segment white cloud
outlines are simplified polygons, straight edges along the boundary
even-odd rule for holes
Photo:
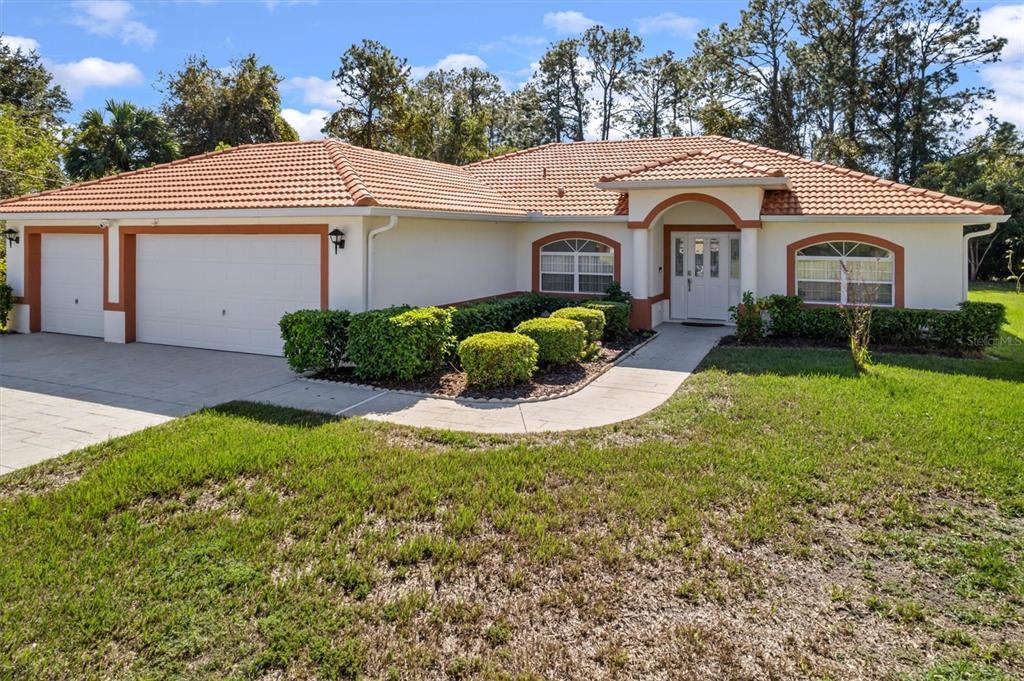
[[[282,117],[296,130],[302,140],[321,139],[325,137],[321,130],[326,119],[330,114],[329,110],[314,108],[307,112],[305,112],[290,108],[284,108],[281,113]]]
[[[137,85],[144,82],[144,78],[140,70],[134,64],[127,62],[112,62],[96,57],[88,57],[75,62],[65,63],[56,63],[46,62],[46,65],[53,74],[55,81],[64,87],[72,99],[78,99],[88,87],[121,87]]]
[[[504,51],[515,52],[523,48],[528,48],[541,46],[546,42],[545,38],[538,36],[520,35],[515,34],[500,37],[502,38],[478,45],[477,49],[482,52]]]
[[[333,108],[337,108],[341,93],[334,80],[327,80],[314,76],[309,77],[294,77],[282,82],[282,90],[289,91],[301,91],[303,104]]]
[[[637,22],[639,34],[651,34],[664,32],[679,37],[689,36],[693,34],[700,21],[693,17],[681,16],[673,12],[665,12],[655,16],[638,18]]]
[[[546,13],[543,18],[543,25],[559,34],[568,34],[581,33],[592,26],[600,23],[586,16],[581,12],[571,10]]]
[[[71,18],[71,22],[93,34],[107,36],[117,36],[124,45],[137,45],[144,48],[150,48],[157,39],[157,32],[131,16],[135,13],[133,5],[125,0],[77,0],[72,3],[75,12]]]
[[[982,79],[994,90],[996,99],[987,108],[984,114],[994,114],[1000,119],[1024,126],[1024,3],[1015,5],[998,5],[982,11],[980,29],[983,36],[996,35],[1008,39],[1002,54],[1002,61],[981,67],[980,71]]]
[[[431,66],[415,66],[411,67],[411,74],[414,79],[420,79],[427,75],[430,71],[437,70],[451,70],[460,71],[465,68],[474,68],[487,69],[487,64],[483,59],[476,55],[461,53],[454,53],[446,56]]]
[[[319,0],[264,0],[263,4],[268,10],[273,11],[278,5],[283,5],[288,7],[298,5],[314,5],[318,4]]]
[[[8,46],[15,51],[20,50],[27,53],[38,50],[39,44],[36,40],[28,37],[8,35],[0,35],[0,42]]]

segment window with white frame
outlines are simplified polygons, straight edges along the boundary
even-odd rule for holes
[[[555,241],[542,246],[540,250],[540,289],[545,292],[602,294],[614,280],[614,251],[610,246],[594,240],[573,238]]]
[[[895,264],[893,252],[875,245],[852,241],[831,241],[806,246],[796,252],[796,277],[797,293],[805,302],[825,304],[866,304],[880,306],[894,306]]]

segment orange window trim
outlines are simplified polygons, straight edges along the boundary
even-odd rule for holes
[[[630,221],[627,226],[631,229],[648,229],[657,217],[669,208],[677,204],[687,202],[701,202],[709,204],[721,210],[737,228],[761,228],[761,220],[743,220],[734,209],[720,199],[707,194],[693,192],[675,195],[663,200],[650,210],[642,221]]]
[[[547,235],[532,242],[532,291],[541,292],[540,281],[540,256],[541,248],[546,244],[565,239],[575,238],[592,240],[608,246],[613,250],[613,281],[621,283],[621,243],[605,236],[589,232],[579,231],[565,231]],[[593,294],[565,293],[558,295],[589,297]]]
[[[830,241],[854,241],[879,246],[894,253],[894,307],[902,309],[905,305],[905,249],[900,245],[888,240],[867,234],[844,232],[832,232],[815,235],[793,242],[787,246],[787,295],[796,295],[797,288],[795,259],[797,251],[807,246]]]
[[[732,225],[691,225],[665,224],[663,234],[662,293],[652,299],[656,302],[669,299],[671,290],[672,244],[673,233],[684,232],[716,232],[739,233],[740,229]]]

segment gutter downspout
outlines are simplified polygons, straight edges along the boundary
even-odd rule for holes
[[[965,302],[968,298],[969,290],[969,267],[968,263],[969,245],[969,241],[972,239],[993,234],[997,229],[999,222],[995,221],[990,221],[986,229],[968,233],[963,236],[963,252],[962,275],[962,297]]]
[[[375,237],[380,234],[390,230],[397,226],[399,217],[393,214],[389,219],[388,223],[381,227],[375,228],[368,233],[367,244],[366,280],[364,288],[364,310],[369,310],[372,302],[373,262],[373,246]]]

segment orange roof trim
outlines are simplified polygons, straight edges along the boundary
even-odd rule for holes
[[[374,207],[518,217],[537,212],[550,216],[614,216],[628,213],[626,194],[604,190],[598,184],[612,182],[785,178],[786,186],[764,191],[762,216],[961,215],[1002,215],[1002,208],[901,184],[749,143],[716,136],[683,137],[546,144],[460,167],[357,147],[334,140],[244,145],[0,202],[1,213],[115,212],[279,208]]]

